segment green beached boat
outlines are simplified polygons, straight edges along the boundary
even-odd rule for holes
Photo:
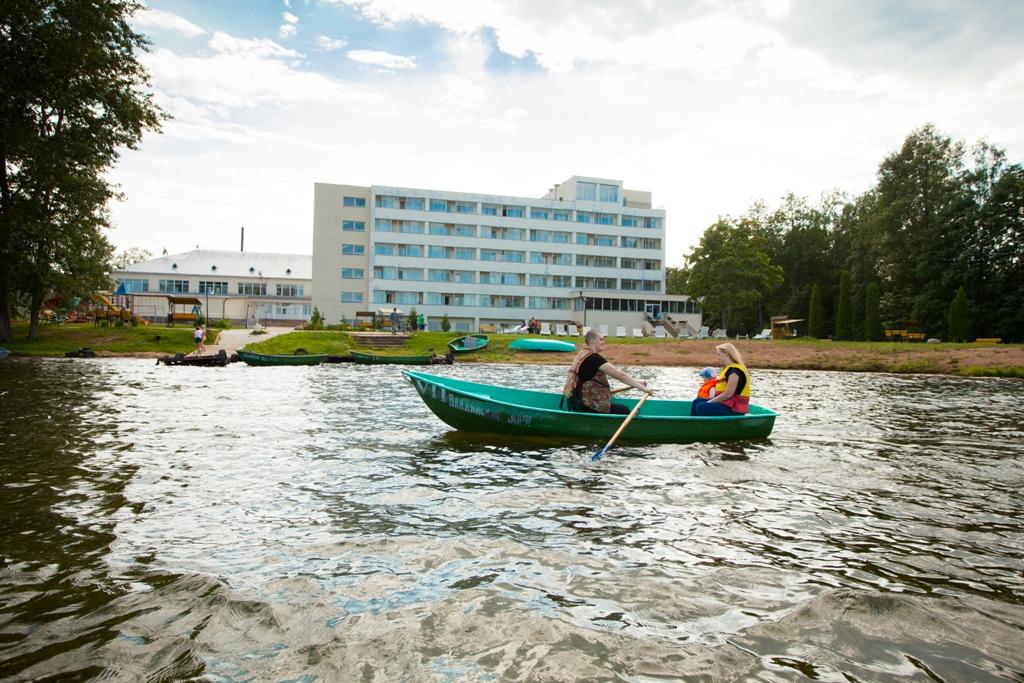
[[[262,354],[249,351],[239,350],[237,354],[239,359],[249,365],[256,366],[302,366],[317,365],[326,361],[328,357],[324,354],[298,354],[294,355],[272,354]]]
[[[433,355],[380,355],[351,351],[352,361],[359,364],[389,364],[412,365],[427,365],[431,364]]]
[[[565,341],[554,339],[531,338],[517,338],[508,345],[509,349],[520,351],[555,352],[573,352],[577,350],[575,344]]]
[[[488,344],[489,340],[486,335],[468,335],[450,341],[447,346],[454,353],[466,353],[479,350],[485,348]]]
[[[560,408],[561,394],[519,389],[472,382],[407,370],[404,374],[433,413],[454,429],[472,432],[578,438],[590,440],[608,440],[615,432],[626,416],[573,412]],[[690,417],[690,402],[648,399],[621,436],[623,440],[652,443],[682,443],[702,441],[735,441],[767,438],[772,431],[777,413],[752,404],[748,415],[716,417]],[[626,399],[615,397],[615,401],[631,409],[639,399]]]

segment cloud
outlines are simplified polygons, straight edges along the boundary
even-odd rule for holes
[[[331,52],[342,48],[347,45],[347,41],[344,39],[333,39],[327,36],[320,34],[315,36],[314,41],[318,49],[323,52]]]
[[[351,60],[363,64],[375,66],[390,70],[394,70],[415,69],[417,66],[415,57],[407,57],[383,51],[361,49],[359,50],[351,50],[345,53]]]
[[[301,53],[281,46],[269,39],[242,39],[217,31],[209,42],[209,47],[216,52],[227,55],[234,55],[259,58],[276,57],[300,57]]]
[[[188,37],[194,37],[205,34],[205,30],[180,16],[166,11],[150,8],[146,8],[133,15],[133,22],[138,25],[149,28],[158,28],[171,30],[182,34]]]

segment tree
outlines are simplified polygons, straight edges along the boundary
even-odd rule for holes
[[[418,328],[417,319],[418,315],[417,311],[415,307],[411,307],[411,308],[408,314],[407,319],[409,329],[416,331]]]
[[[308,327],[311,330],[322,330],[324,327],[324,322],[322,314],[317,306],[314,306],[312,312]]]
[[[823,320],[823,311],[818,284],[814,284],[811,290],[809,307],[808,312],[808,333],[810,337],[817,338],[822,338]]]
[[[107,203],[118,195],[106,176],[123,148],[135,149],[145,130],[158,130],[163,114],[145,91],[149,77],[136,55],[148,46],[144,37],[132,30],[128,19],[143,6],[134,0],[6,0],[0,22],[0,136],[0,339],[9,339],[11,303],[15,296],[27,297],[30,313],[29,338],[37,335],[39,310],[49,293],[70,286],[79,291],[60,291],[67,296],[110,284],[105,273],[113,251],[102,230],[108,223]]]
[[[850,277],[848,273],[844,271],[840,277],[839,298],[836,316],[836,331],[835,338],[838,340],[850,340],[853,338],[852,329],[852,303],[850,293]]]
[[[115,254],[112,266],[113,270],[122,271],[129,266],[138,263],[144,262],[152,258],[152,254],[147,250],[137,247],[129,247],[129,248]]]
[[[958,289],[955,296],[951,302],[949,307],[948,322],[948,331],[949,341],[958,342],[963,342],[967,340],[968,317],[968,306],[967,297],[965,289],[961,285]]]
[[[687,258],[689,274],[687,286],[691,295],[700,301],[707,318],[719,320],[718,325],[726,330],[730,325],[749,331],[756,325],[757,303],[765,292],[781,283],[783,277],[781,268],[773,264],[762,248],[763,240],[754,234],[752,221],[744,220],[734,223],[727,219],[720,219],[704,231],[699,244]]]
[[[446,312],[441,319],[440,326],[442,331],[447,332],[451,329],[451,324]]]
[[[871,282],[867,288],[865,300],[864,341],[880,341],[883,337],[883,331],[880,323],[879,310],[879,292],[877,283]]]
[[[687,268],[683,267],[666,267],[666,293],[672,295],[683,295],[687,294],[687,283],[689,272]]]

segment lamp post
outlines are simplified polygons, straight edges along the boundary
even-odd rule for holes
[[[586,312],[586,298],[582,289],[581,288],[579,296],[580,301],[580,305],[583,311],[583,325],[585,328],[587,323]]]

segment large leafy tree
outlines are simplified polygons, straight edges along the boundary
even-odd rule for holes
[[[931,332],[938,332],[945,319],[949,293],[963,282],[965,270],[965,239],[973,221],[971,196],[969,190],[963,144],[941,134],[930,124],[908,135],[901,149],[884,160],[878,170],[876,227],[880,241],[880,269],[886,284],[884,302],[888,319],[919,325]]]
[[[158,130],[162,115],[147,92],[148,75],[136,55],[147,47],[145,38],[131,29],[128,20],[143,5],[133,0],[5,0],[0,11],[0,126],[0,339],[10,338],[11,299],[20,295],[26,299],[31,313],[30,338],[37,336],[39,308],[51,292],[73,295],[107,284],[105,272],[114,251],[102,231],[108,224],[107,203],[118,195],[105,177],[123,149],[135,149],[146,129]]]
[[[763,240],[756,235],[753,223],[748,220],[732,221],[728,219],[721,219],[705,230],[699,244],[688,257],[686,267],[689,271],[688,284],[689,293],[701,302],[706,318],[717,322],[720,327],[748,333],[757,325],[757,305],[764,293],[779,285],[783,279],[781,267],[773,265],[763,249]]]

